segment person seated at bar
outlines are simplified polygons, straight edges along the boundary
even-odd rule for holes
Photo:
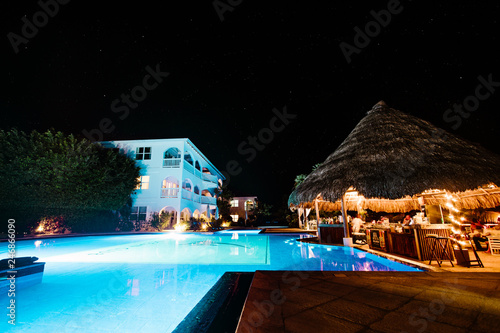
[[[500,236],[500,226],[496,225],[498,226],[493,226],[486,229],[482,229],[484,230],[482,237],[486,238],[487,250],[484,252],[488,253],[491,253],[489,243],[489,241],[487,237],[492,237],[499,238]]]
[[[471,231],[481,230],[481,233],[484,226],[477,218],[472,218],[472,221],[470,223]]]
[[[484,226],[475,218],[473,218],[471,223],[472,239],[476,248],[477,251],[484,251],[486,250],[482,248],[481,242],[485,243],[486,242],[487,244],[487,237],[483,234]]]
[[[406,216],[403,221],[403,226],[408,226],[413,225],[413,220],[410,215],[406,215]]]
[[[385,226],[389,226],[389,218],[384,216],[382,216],[381,219],[381,224]]]

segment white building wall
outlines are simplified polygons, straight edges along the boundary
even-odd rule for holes
[[[194,145],[189,139],[156,139],[151,140],[135,140],[113,141],[101,142],[105,147],[114,148],[119,148],[125,153],[135,159],[136,152],[136,148],[141,147],[151,147],[151,159],[147,160],[136,160],[137,164],[141,167],[141,176],[149,176],[149,189],[138,189],[133,197],[133,206],[147,206],[147,220],[149,220],[154,212],[158,212],[167,207],[172,207],[176,210],[179,223],[181,212],[187,207],[190,212],[190,216],[197,210],[200,214],[206,211],[208,206],[212,210],[216,209],[216,204],[210,205],[201,203],[202,190],[208,190],[213,193],[217,187],[220,180],[224,180],[223,176],[212,164]],[[176,178],[180,187],[176,198],[161,198],[163,180],[169,176]],[[164,154],[168,149],[175,147],[181,151],[181,158],[179,167],[175,168],[170,168],[163,167],[164,159]],[[188,178],[192,184],[192,192],[183,194],[183,184]],[[203,168],[208,169],[213,176],[209,177],[216,183],[203,180]],[[184,158],[186,153],[190,154],[193,160],[193,166],[189,165]],[[200,171],[196,171],[195,164],[196,160],[200,165]],[[194,190],[196,185],[199,189],[199,195],[195,195]]]

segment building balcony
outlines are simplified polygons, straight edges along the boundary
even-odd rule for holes
[[[186,189],[182,189],[182,199],[190,200],[192,201],[194,196],[196,195],[192,192]]]
[[[203,173],[202,176],[202,180],[206,182],[212,183],[216,185],[218,184],[218,180],[216,176],[211,174],[205,173]]]
[[[194,175],[194,166],[188,163],[189,162],[184,162],[183,165],[185,170]]]
[[[201,196],[201,203],[204,204],[216,205],[217,203],[217,199],[214,197],[205,196]]]
[[[178,168],[180,167],[181,159],[179,158],[175,158],[173,159],[164,159],[163,162],[163,167],[166,168]]]
[[[160,197],[163,198],[177,198],[178,196],[179,188],[162,188]]]

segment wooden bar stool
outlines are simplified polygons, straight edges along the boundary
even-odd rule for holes
[[[460,254],[458,257],[456,251],[455,254],[457,261],[458,265],[462,264],[459,262],[465,263],[469,269],[472,266],[477,266],[485,268],[474,247],[474,246],[470,240],[469,241],[474,254],[476,259],[471,259],[470,260],[468,251],[466,248],[464,249],[458,240],[453,238],[449,238],[452,243],[454,242],[457,247]]]
[[[475,244],[473,244],[472,237],[470,234],[469,238],[469,242],[470,244],[476,259],[477,260],[472,260],[469,262],[474,262],[478,263],[476,265],[484,268],[484,266],[480,258],[479,257],[475,248]],[[470,265],[473,266],[475,265]]]
[[[450,255],[447,250],[449,246],[449,241],[450,241],[449,237],[444,237],[434,234],[428,234],[424,237],[434,241],[433,242],[431,249],[431,258],[429,262],[430,265],[433,259],[435,259],[440,267],[441,267],[441,263],[444,259],[448,259],[453,267],[454,267],[451,256]],[[436,252],[438,243],[442,250],[441,254],[440,258]]]

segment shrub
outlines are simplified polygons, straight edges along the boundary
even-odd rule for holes
[[[245,225],[245,219],[243,217],[239,217],[237,223],[238,225],[243,226]]]
[[[119,230],[122,231],[130,231],[134,230],[134,223],[127,219],[125,220],[120,220],[118,227]]]
[[[189,229],[190,227],[190,223],[185,221],[182,221],[174,225],[174,229],[177,231],[185,231]]]
[[[62,216],[49,216],[45,217],[39,222],[37,226],[32,229],[32,233],[46,234],[49,233],[63,233],[65,232],[67,228],[65,224],[64,220]]]
[[[82,233],[89,232],[113,232],[117,230],[120,224],[118,213],[111,211],[79,211],[65,214],[65,220],[67,224],[73,232],[78,232]]]
[[[291,228],[298,228],[299,226],[298,219],[298,215],[296,214],[292,214],[294,215],[287,215],[286,218],[288,225]]]
[[[163,211],[159,214],[155,212],[152,216],[150,222],[152,227],[157,230],[161,231],[165,229],[169,226],[172,214],[168,212],[163,212]]]

